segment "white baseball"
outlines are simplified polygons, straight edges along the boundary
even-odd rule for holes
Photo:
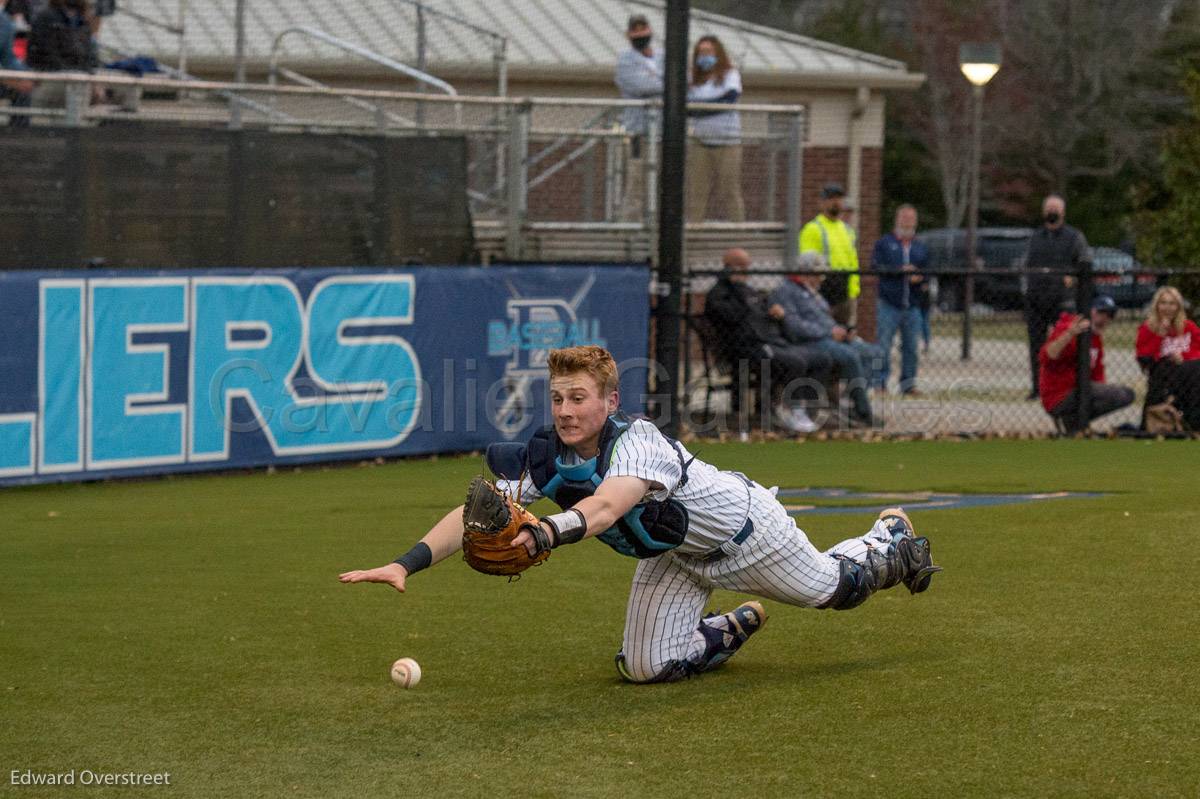
[[[403,688],[412,688],[418,684],[422,675],[421,666],[412,658],[407,657],[397,660],[391,667],[391,677],[394,683]]]

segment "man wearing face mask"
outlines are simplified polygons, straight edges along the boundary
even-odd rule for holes
[[[852,333],[856,325],[857,299],[860,293],[856,232],[841,219],[845,200],[845,191],[839,184],[831,183],[823,187],[820,196],[820,213],[802,228],[799,238],[799,254],[812,253],[820,255],[836,274],[830,275],[822,287],[821,293],[830,306],[834,320]]]
[[[1066,270],[1077,271],[1091,264],[1091,252],[1085,237],[1080,231],[1065,223],[1065,202],[1061,196],[1052,193],[1044,199],[1042,206],[1043,225],[1034,232],[1030,239],[1024,263],[1027,274],[1027,288],[1024,308],[1028,334],[1031,375],[1031,391],[1028,399],[1036,399],[1040,395],[1038,354],[1046,341],[1049,328],[1055,324],[1064,305],[1069,299],[1069,290],[1074,284],[1074,277],[1061,273]],[[1054,270],[1057,274],[1046,274],[1041,270]]]
[[[652,100],[663,97],[663,54],[655,52],[652,46],[652,29],[645,15],[635,14],[629,18],[626,35],[631,46],[618,56],[614,81],[623,99],[638,100]],[[627,220],[640,222],[645,204],[645,160],[647,144],[646,137],[651,110],[644,107],[628,107],[623,110],[622,118],[623,126],[630,137],[627,167],[624,212]]]

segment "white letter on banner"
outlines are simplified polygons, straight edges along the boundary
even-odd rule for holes
[[[347,328],[411,324],[413,313],[413,280],[411,276],[332,276],[313,289],[307,319],[293,283],[279,277],[207,277],[194,279],[191,396],[194,405],[190,455],[194,461],[227,459],[231,427],[229,421],[232,398],[241,397],[248,402],[275,455],[293,455],[390,448],[404,440],[417,416],[420,398],[418,362],[408,342],[396,335],[349,336]],[[305,383],[320,391],[302,396],[295,390],[301,365],[306,367]],[[388,410],[397,404],[404,407],[394,416],[407,422],[401,430],[388,426]],[[229,331],[255,332],[259,339],[232,341]],[[317,350],[309,353],[309,341]]]
[[[167,404],[170,386],[170,349],[167,343],[134,343],[136,335],[188,331],[187,278],[106,278],[89,280],[89,348],[88,389],[89,443],[87,455],[88,468],[123,468],[184,462],[185,404]]]
[[[40,473],[83,471],[84,378],[83,358],[86,345],[84,317],[84,281],[80,279],[47,279],[39,281],[39,357],[38,386],[40,409],[38,429]]]
[[[402,442],[416,422],[422,401],[420,366],[416,355],[408,341],[394,332],[365,334],[364,328],[392,328],[413,324],[415,281],[411,275],[376,275],[372,276],[336,276],[323,280],[313,291],[309,301],[309,352],[310,375],[325,391],[340,392],[328,416],[329,433],[339,440],[361,439],[355,448],[386,448]]]

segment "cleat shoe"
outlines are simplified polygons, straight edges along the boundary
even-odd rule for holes
[[[730,658],[751,636],[765,625],[768,616],[760,602],[750,600],[727,613],[712,613],[703,617],[699,627],[707,642],[698,671],[707,671],[717,668]]]
[[[751,635],[763,627],[767,620],[767,615],[761,603],[754,601],[749,601],[737,607],[727,615],[731,620],[743,642]]]
[[[912,523],[903,508],[889,508],[880,513],[879,518],[893,535],[894,560],[890,558],[898,567],[898,574],[883,582],[880,587],[890,587],[902,581],[912,594],[920,593],[928,589],[933,574],[944,570],[932,563],[930,541],[925,537],[916,537]]]
[[[915,535],[914,528],[907,514],[902,508],[897,507],[895,508],[887,508],[880,512],[878,519],[882,521],[891,529],[892,529],[897,519],[903,523],[907,529],[908,535]]]

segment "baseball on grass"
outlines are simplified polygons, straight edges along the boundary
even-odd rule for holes
[[[413,658],[406,657],[398,660],[391,667],[391,678],[397,685],[403,688],[412,688],[418,684],[422,676],[421,667]]]

